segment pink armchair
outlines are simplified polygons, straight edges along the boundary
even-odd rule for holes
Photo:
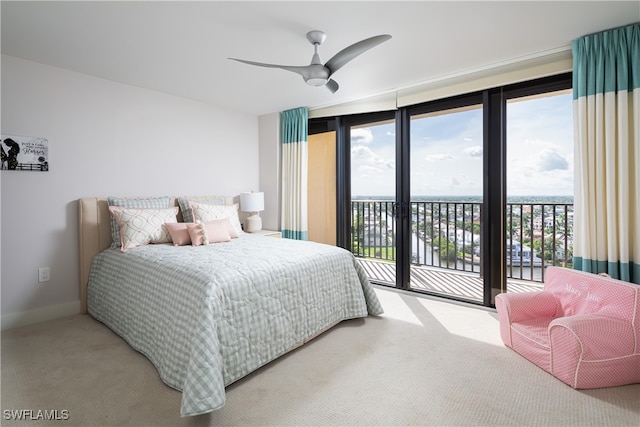
[[[537,292],[515,293],[503,293],[496,296],[496,307],[499,317],[501,338],[505,345],[572,387],[578,389],[598,388],[640,383],[640,286],[603,276],[564,268],[551,266],[546,269],[544,290]]]

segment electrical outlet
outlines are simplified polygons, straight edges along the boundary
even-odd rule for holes
[[[49,267],[42,267],[38,269],[38,281],[41,282],[46,282],[50,280],[50,271]]]

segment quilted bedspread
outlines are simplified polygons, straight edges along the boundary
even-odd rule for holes
[[[109,327],[152,362],[166,384],[182,392],[181,415],[186,416],[206,413],[222,407],[225,402],[225,387],[342,320],[381,314],[382,308],[363,270],[351,253],[343,249],[317,243],[250,235],[245,235],[226,243],[197,246],[148,245],[122,252],[118,249],[107,249],[93,258],[88,285],[88,308],[91,315]]]

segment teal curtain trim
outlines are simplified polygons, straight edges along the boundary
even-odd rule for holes
[[[308,233],[305,231],[283,230],[282,231],[282,237],[285,238],[297,240],[308,240]]]
[[[281,139],[283,144],[293,143],[297,143],[308,140],[308,109],[304,107],[294,109],[281,112],[281,130],[282,134]]]
[[[631,92],[636,89],[640,88],[640,22],[626,26],[586,36],[572,41],[573,67],[573,99],[602,93],[625,91]]]
[[[598,274],[599,273],[607,273],[613,278],[637,284],[640,284],[640,264],[632,262],[627,263],[595,260],[586,259],[579,257],[574,257],[573,262],[573,268],[577,270]]]

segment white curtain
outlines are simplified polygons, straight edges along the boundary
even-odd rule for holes
[[[307,222],[307,192],[308,170],[308,108],[301,107],[296,109],[281,112],[282,158],[282,208],[281,212],[282,237],[299,240],[307,240],[308,233]]]
[[[573,62],[573,73],[575,160],[574,268],[595,273],[607,273],[613,277],[640,284],[640,26],[640,22],[632,25],[582,37],[572,42]]]

